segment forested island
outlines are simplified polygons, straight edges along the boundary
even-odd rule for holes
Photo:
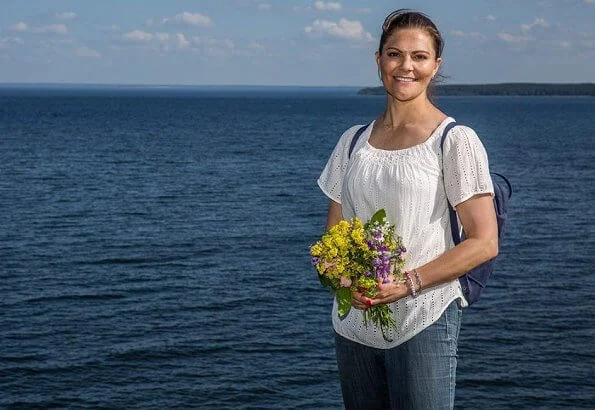
[[[501,83],[499,84],[444,84],[436,85],[432,90],[433,94],[439,96],[546,96],[595,96],[595,83]],[[385,91],[383,87],[367,87],[358,91],[358,95],[384,95]]]

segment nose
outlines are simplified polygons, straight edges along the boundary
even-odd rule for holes
[[[412,69],[412,57],[407,54],[406,53],[403,57],[401,66],[403,70],[411,71]]]

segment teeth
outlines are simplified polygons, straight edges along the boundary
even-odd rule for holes
[[[402,81],[407,81],[412,82],[416,80],[414,78],[402,77],[395,77],[397,80]]]

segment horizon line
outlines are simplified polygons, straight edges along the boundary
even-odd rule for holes
[[[216,87],[241,87],[278,88],[375,88],[383,87],[381,85],[305,85],[277,84],[273,85],[269,84],[192,84],[144,83],[81,83],[59,82],[0,82],[0,87],[13,86],[54,86],[101,87],[147,87],[155,88],[159,87],[164,88],[199,87],[207,87],[211,88]],[[517,82],[470,83],[440,83],[435,86],[475,86],[520,84],[543,85],[593,85],[595,82],[527,82],[519,81]]]

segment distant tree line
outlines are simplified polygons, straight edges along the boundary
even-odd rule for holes
[[[503,83],[499,84],[463,84],[459,85],[453,84],[446,84],[436,85],[432,90],[432,95],[443,96],[488,96],[492,95],[511,96],[595,96],[595,83]],[[383,87],[367,87],[358,91],[358,95],[384,95],[385,91]]]

